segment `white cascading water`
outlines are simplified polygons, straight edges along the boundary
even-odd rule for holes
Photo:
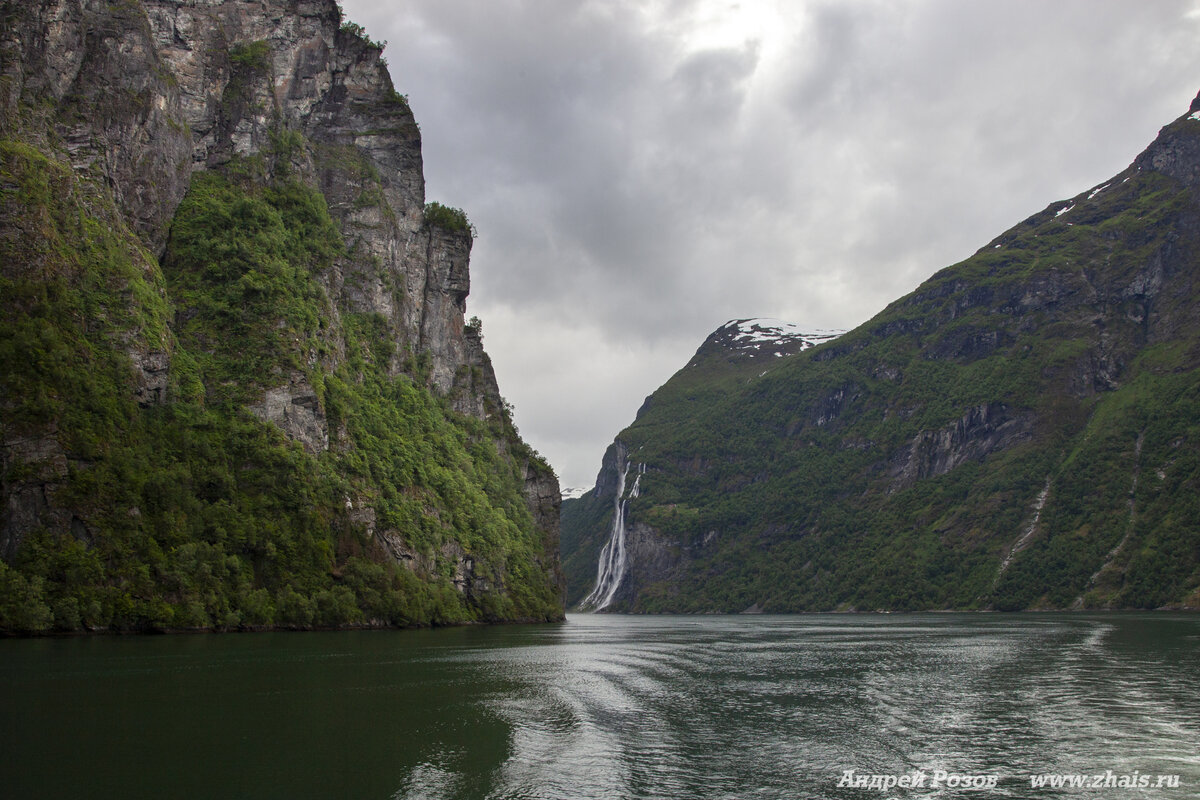
[[[645,463],[638,466],[634,481],[627,497],[625,493],[626,478],[631,465],[628,460],[619,474],[616,496],[614,502],[614,511],[609,540],[601,551],[595,588],[581,603],[581,607],[599,611],[611,604],[624,577],[627,564],[626,535],[625,519],[628,500],[639,497],[641,475],[645,473]]]

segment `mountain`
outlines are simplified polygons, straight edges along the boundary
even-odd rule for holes
[[[710,336],[689,363],[653,394],[605,454],[595,489],[563,507],[563,553],[571,604],[621,611],[744,611],[1200,607],[1200,141],[1200,96],[1124,172],[1066,201],[1056,202],[999,236],[965,261],[944,269],[857,329],[808,349],[791,351],[773,335],[752,343],[743,322],[728,323]]]
[[[731,320],[709,335],[688,364],[660,389],[646,399],[636,416],[639,421],[654,407],[653,417],[664,415],[685,415],[716,405],[782,364],[781,360],[843,335],[842,330],[811,330],[777,319],[754,318]],[[562,558],[567,580],[569,605],[577,605],[598,588],[600,564],[616,558],[623,536],[604,554],[604,548],[612,539],[612,525],[619,505],[616,498],[627,496],[623,486],[617,491],[629,465],[628,450],[620,436],[607,453],[594,489],[564,498],[562,506]],[[642,552],[636,572],[642,571],[649,560],[659,560],[657,552]],[[636,526],[640,534],[654,535],[648,527]]]
[[[483,345],[479,320],[464,321],[474,231],[464,212],[425,200],[420,131],[404,96],[394,89],[377,43],[343,16],[335,0],[234,0],[185,4],[170,0],[5,0],[0,38],[0,453],[0,630],[203,629],[409,625],[562,618],[562,578],[558,556],[559,483],[549,465],[518,437]]]

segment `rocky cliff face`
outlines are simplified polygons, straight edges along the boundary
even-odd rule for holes
[[[463,330],[471,233],[425,223],[420,133],[407,103],[394,89],[380,58],[382,49],[343,23],[334,2],[154,2],[114,4],[60,0],[42,3],[7,3],[6,18],[14,20],[3,47],[8,125],[26,132],[43,122],[64,144],[75,170],[102,175],[126,221],[153,254],[162,255],[172,219],[196,170],[220,167],[232,160],[292,146],[281,168],[293,170],[319,186],[346,241],[348,256],[324,277],[335,308],[386,316],[402,350],[429,355],[431,385],[447,394],[461,368],[483,368],[483,351],[469,347]],[[155,353],[143,368],[149,399],[160,385],[164,353]],[[28,116],[45,117],[31,125],[17,122]],[[20,110],[21,97],[33,110]]]
[[[560,520],[562,500],[559,483],[554,473],[536,460],[528,460],[523,464],[524,480],[524,497],[532,513],[537,529],[543,532],[542,551],[537,557],[537,564],[548,578],[554,590],[555,598],[559,606],[565,608],[567,587],[565,574],[561,564],[561,524]]]
[[[1126,171],[1068,200],[1056,202],[993,240],[964,262],[944,269],[860,328],[801,353],[775,345],[747,348],[732,323],[715,332],[688,365],[651,396],[619,441],[648,465],[639,497],[627,511],[644,562],[631,564],[616,610],[726,611],[831,609],[1200,607],[1196,526],[1179,516],[1195,505],[1200,453],[1193,396],[1200,387],[1200,287],[1195,284],[1200,245],[1200,97]],[[571,583],[594,580],[583,565],[604,541],[604,497],[613,483],[607,456],[595,491],[564,506],[564,557]]]
[[[85,303],[77,347],[117,348],[131,371],[129,397],[147,411],[201,398],[208,406],[236,394],[240,407],[276,427],[314,458],[336,447],[342,458],[363,447],[338,402],[338,386],[365,386],[364,376],[417,385],[454,411],[492,429],[500,458],[532,460],[512,450],[515,437],[477,328],[464,324],[473,231],[460,211],[425,204],[420,133],[405,98],[395,91],[376,44],[342,17],[334,0],[149,0],[119,3],[61,0],[30,3],[9,0],[0,6],[5,22],[0,45],[0,133],[5,143],[5,234],[10,245],[3,278],[31,288],[53,274]],[[10,558],[33,530],[65,535],[84,512],[66,507],[66,472],[52,465],[73,459],[55,411],[5,426],[4,517],[0,549]],[[557,539],[557,480],[542,468],[524,510],[549,540]],[[98,241],[93,232],[71,228],[70,215],[103,230],[108,256],[66,257],[76,241]],[[5,381],[9,400],[29,376],[14,368]],[[557,565],[548,545],[542,558],[553,583]],[[90,291],[91,269],[113,297]],[[195,245],[213,234],[211,263]],[[14,315],[32,313],[14,294]],[[262,345],[251,372],[245,353]],[[28,342],[26,331],[12,333],[12,342]],[[36,175],[48,168],[54,186]],[[220,255],[220,243],[241,242]],[[104,259],[122,263],[119,276]]]

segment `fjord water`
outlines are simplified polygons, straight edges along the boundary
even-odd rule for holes
[[[1014,797],[1192,798],[1200,796],[1200,617],[1176,614],[1058,615],[927,614],[688,617],[573,616],[560,625],[373,632],[0,640],[0,786],[5,797],[474,798],[767,798]],[[898,775],[918,770],[998,776],[996,788],[974,792],[943,788],[872,790],[837,785],[850,768],[863,775]],[[1032,790],[1029,774],[1105,773],[1179,776],[1180,789]]]

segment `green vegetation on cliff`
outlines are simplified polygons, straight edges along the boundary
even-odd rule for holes
[[[218,28],[229,49],[202,49],[207,71],[179,73],[157,52],[150,18],[140,2],[76,7],[53,30],[41,25],[38,5],[14,6],[6,22],[24,33],[0,43],[0,96],[8,105],[0,123],[0,632],[419,625],[560,619],[563,609],[557,549],[557,482],[550,467],[518,437],[482,349],[480,326],[463,321],[471,229],[462,211],[424,204],[419,134],[379,60],[379,47],[350,24],[324,64],[305,59],[303,70],[347,71],[360,85],[340,94],[319,80],[305,85],[289,110],[273,92],[286,36],[331,40],[342,22],[333,0],[298,10],[263,7],[259,26],[279,25],[278,36],[244,41],[234,34],[248,19],[224,6],[172,9],[192,21],[183,28],[200,37]],[[209,96],[209,142],[199,145],[177,117],[181,81],[198,78],[191,91]],[[103,107],[112,85],[141,87],[135,102]],[[55,61],[52,35],[81,50],[81,60]],[[370,121],[372,150],[344,134]]]
[[[427,224],[438,226],[452,232],[458,232],[469,233],[473,239],[477,235],[474,225],[469,220],[465,212],[460,209],[446,206],[435,201],[426,204],[424,211],[424,218]]]
[[[320,194],[296,181],[255,182],[235,170],[198,175],[177,214],[161,271],[115,218],[99,219],[87,187],[66,167],[25,145],[1,142],[8,219],[37,235],[4,242],[2,349],[8,434],[36,437],[51,419],[62,455],[55,504],[72,510],[71,533],[30,533],[0,569],[0,627],[10,630],[138,629],[375,624],[417,625],[495,619],[554,618],[559,600],[545,573],[543,545],[523,499],[523,462],[534,458],[498,415],[493,423],[463,417],[409,376],[386,374],[390,344],[377,318],[346,314],[338,343],[346,355],[332,372],[321,367],[331,303],[316,277],[343,249]],[[331,447],[316,456],[244,408],[291,370],[304,371],[330,424]],[[142,407],[135,400],[125,342],[132,332],[141,340],[172,348],[168,404]],[[493,566],[494,574],[474,575],[475,595],[457,591],[447,549]],[[398,565],[379,540],[388,531],[401,534],[415,561],[426,561],[432,573]],[[16,458],[6,464],[6,482],[18,481],[29,467]],[[507,441],[514,454],[502,455],[496,441]],[[165,322],[172,312],[179,321],[170,332]]]

